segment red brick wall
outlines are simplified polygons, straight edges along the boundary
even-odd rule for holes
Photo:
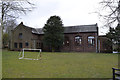
[[[80,52],[96,52],[96,42],[97,38],[96,40],[97,34],[98,33],[72,33],[70,34],[65,34],[65,36],[69,37],[69,42],[70,40],[69,45],[69,46],[64,45],[61,50],[62,51],[72,51],[75,52],[73,51],[77,52],[75,51]],[[82,36],[82,44],[78,46],[75,45],[75,36],[78,36],[76,35]],[[94,36],[95,38],[95,42],[94,46],[89,46],[88,43],[88,36]]]
[[[99,46],[98,50],[99,48],[99,52],[104,53],[112,53],[112,45],[111,47],[108,43],[109,46],[106,46],[106,44],[108,40],[109,39],[105,36],[99,36],[98,40],[99,38],[99,43],[98,48]]]
[[[96,42],[97,40],[96,38],[98,37],[98,33],[92,32],[85,32],[81,33],[72,33],[64,34],[64,36],[69,38],[69,45],[63,45],[61,49],[59,50],[64,52],[66,51],[69,52],[69,51],[78,52],[96,52],[96,44],[97,46]],[[15,42],[17,43],[21,43],[19,42],[23,43],[23,48],[26,48],[25,45],[26,40],[29,44],[28,48],[34,48],[34,40],[36,45],[35,49],[36,48],[42,48],[42,50],[47,51],[49,51],[49,48],[46,46],[44,46],[42,39],[44,35],[40,34],[42,35],[34,34],[32,34],[32,29],[30,28],[24,27],[23,25],[19,25],[16,29],[15,28],[13,32],[12,49],[15,50],[20,50],[20,48],[14,48],[14,44]],[[75,45],[75,36],[76,36],[78,35],[82,37],[82,44],[78,46]],[[94,36],[95,38],[95,42],[94,46],[89,46],[88,43],[88,36]],[[18,38],[19,34],[19,33],[23,33],[23,38],[21,39]],[[41,46],[39,47],[37,47],[37,45],[39,42]]]

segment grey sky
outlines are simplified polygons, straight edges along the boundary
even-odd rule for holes
[[[19,24],[22,20],[23,21],[25,25],[36,28],[42,28],[50,16],[51,16],[55,15],[60,16],[63,21],[64,26],[68,26],[81,25],[93,24],[98,23],[98,26],[101,27],[101,23],[100,23],[98,15],[94,13],[93,12],[97,11],[99,4],[100,1],[103,1],[101,0],[30,0],[36,5],[36,9],[35,9],[31,12],[30,12],[26,15],[21,15],[19,20],[18,21]],[[107,32],[105,31],[107,30],[102,31],[104,30],[102,28],[98,28],[100,29],[99,33],[102,34],[104,34],[100,32]]]

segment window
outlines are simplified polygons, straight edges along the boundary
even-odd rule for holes
[[[39,43],[39,47],[41,47],[41,43]]]
[[[36,46],[39,47],[39,42],[38,43],[37,41]]]
[[[22,33],[19,33],[19,39],[22,39]]]
[[[69,43],[69,37],[65,37],[64,41],[64,45],[67,46],[69,46],[70,41]]]
[[[29,46],[29,43],[27,42],[26,41],[25,46]]]
[[[19,43],[19,48],[22,48],[22,43]]]
[[[75,39],[75,45],[77,45],[77,46],[82,44],[82,37],[80,36],[76,36]]]
[[[89,36],[88,39],[88,44],[89,46],[93,46],[95,44],[95,40],[94,36]]]
[[[17,43],[14,43],[14,48],[17,48]]]
[[[37,42],[37,48],[41,48],[41,43],[39,42]]]

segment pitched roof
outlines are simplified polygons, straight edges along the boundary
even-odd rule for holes
[[[32,31],[32,33],[39,34],[44,34],[43,30],[41,29],[43,28],[33,28]]]
[[[71,26],[65,26],[64,29],[64,33],[71,33],[84,32],[98,32],[98,28],[97,24],[93,24],[91,25],[85,25]],[[43,28],[33,28],[26,26],[27,27],[32,29],[32,33],[37,34],[44,34],[43,30],[41,29]],[[22,24],[23,26],[23,23],[21,23]],[[25,26],[26,25],[24,25],[24,26]]]
[[[98,31],[98,27],[97,24],[94,24],[90,25],[85,25],[73,26],[69,26],[64,28],[64,33],[70,33],[83,32],[97,32]]]
[[[93,24],[91,25],[86,25],[72,26],[68,26],[64,27],[64,33],[70,33],[83,32],[98,32],[98,28],[97,24]],[[43,30],[41,29],[43,28],[35,28],[37,29],[33,29],[32,32],[38,34],[44,34]]]

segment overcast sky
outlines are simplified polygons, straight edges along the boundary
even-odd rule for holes
[[[106,30],[103,31],[102,27],[101,29],[102,24],[99,20],[99,16],[93,12],[98,11],[99,7],[99,2],[103,0],[31,0],[36,6],[36,8],[31,12],[30,12],[26,15],[21,15],[19,20],[18,21],[19,24],[22,20],[24,24],[31,27],[38,28],[42,28],[50,16],[51,16],[55,15],[60,16],[63,21],[64,26],[68,26],[81,25],[85,25],[94,24],[98,23],[99,29],[100,30],[99,33],[102,34],[106,32]]]

